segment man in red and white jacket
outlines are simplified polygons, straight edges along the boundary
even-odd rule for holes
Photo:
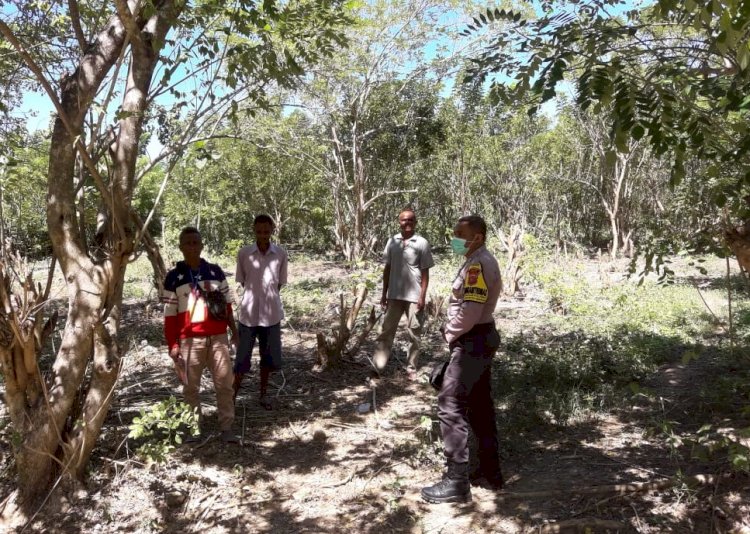
[[[239,440],[231,429],[234,420],[233,379],[232,365],[229,353],[229,340],[227,336],[227,327],[232,331],[232,344],[237,345],[237,328],[233,316],[228,284],[221,268],[201,258],[202,242],[200,233],[195,227],[186,227],[180,233],[179,246],[184,258],[166,276],[162,298],[164,306],[164,331],[170,356],[179,368],[184,365],[183,394],[186,402],[200,414],[200,381],[203,370],[208,367],[213,379],[222,441],[235,444]],[[204,293],[218,289],[225,297],[227,309],[227,319],[218,320],[210,316]]]

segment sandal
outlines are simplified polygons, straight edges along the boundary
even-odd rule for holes
[[[273,406],[271,401],[265,396],[259,398],[259,405],[265,409],[266,410],[273,410]]]

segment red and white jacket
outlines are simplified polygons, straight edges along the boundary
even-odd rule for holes
[[[168,347],[170,350],[179,343],[179,339],[226,334],[228,326],[228,320],[218,321],[211,318],[204,298],[195,287],[199,285],[205,292],[217,289],[223,293],[227,302],[228,316],[232,313],[231,297],[225,275],[220,267],[202,259],[196,273],[183,261],[179,261],[174,269],[167,274],[161,299],[164,306],[164,332]]]

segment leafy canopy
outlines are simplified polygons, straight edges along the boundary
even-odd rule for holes
[[[685,163],[689,156],[704,161],[706,176],[730,175],[735,179],[723,181],[713,200],[722,206],[728,197],[742,198],[744,186],[750,182],[750,171],[737,171],[746,166],[750,149],[750,132],[747,121],[750,104],[750,49],[747,42],[750,25],[750,0],[661,0],[646,8],[632,9],[632,2],[619,0],[551,1],[541,2],[541,15],[533,20],[511,10],[490,9],[476,17],[463,34],[469,35],[488,30],[492,33],[491,43],[473,61],[466,80],[474,83],[491,81],[491,95],[495,100],[527,105],[531,114],[568,84],[573,86],[577,106],[607,115],[615,148],[626,153],[628,139],[645,139],[656,154],[668,156],[672,163],[671,184],[676,185],[685,175]]]

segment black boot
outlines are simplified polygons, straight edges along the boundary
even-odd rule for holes
[[[504,485],[504,480],[501,471],[499,470],[492,472],[485,472],[480,469],[478,469],[470,474],[470,482],[472,486],[480,487],[494,491],[498,491],[502,489]]]
[[[497,455],[495,454],[479,454],[479,466],[469,474],[469,478],[471,485],[497,491],[503,488],[504,482]]]
[[[449,461],[447,472],[439,482],[432,486],[425,487],[421,491],[422,498],[428,502],[434,503],[467,502],[471,500],[471,495],[468,477],[468,463],[457,463]]]

